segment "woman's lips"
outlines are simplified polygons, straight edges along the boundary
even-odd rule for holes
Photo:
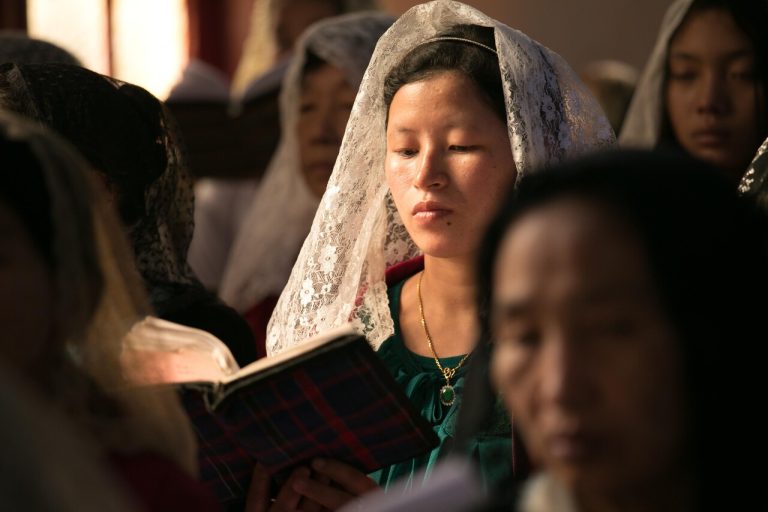
[[[709,129],[704,129],[693,132],[692,137],[696,144],[703,147],[721,147],[727,144],[730,138],[730,133],[728,130],[716,128],[707,128]]]
[[[432,201],[425,201],[416,204],[412,210],[412,215],[415,220],[420,222],[429,223],[446,217],[453,213],[453,210],[438,202]]]
[[[546,444],[549,455],[552,459],[568,463],[573,463],[586,462],[593,459],[599,455],[599,451],[600,443],[597,437],[583,432],[573,432],[571,433],[561,433],[548,436]]]

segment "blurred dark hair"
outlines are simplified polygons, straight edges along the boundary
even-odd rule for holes
[[[388,109],[397,91],[404,85],[427,79],[441,72],[450,71],[459,71],[474,83],[486,103],[501,119],[506,124],[506,109],[499,66],[498,57],[488,50],[466,42],[449,40],[427,42],[412,49],[388,74],[384,82],[384,98]],[[495,50],[494,28],[474,25],[457,25],[437,36],[458,37],[478,42]]]
[[[749,40],[755,53],[754,66],[756,86],[755,90],[756,102],[756,115],[758,122],[759,139],[764,140],[768,135],[768,106],[766,102],[768,91],[768,34],[765,29],[768,25],[768,2],[761,0],[694,0],[684,18],[671,37],[669,43],[674,39],[682,26],[688,21],[692,14],[711,9],[721,10],[731,15],[736,25]],[[662,101],[662,113],[661,130],[658,144],[658,148],[681,149],[673,131],[667,110],[666,101]],[[668,81],[668,62],[665,62],[663,92]]]
[[[302,70],[302,77],[327,65],[329,63],[314,52],[308,48],[305,52],[305,59],[304,64]]]
[[[91,185],[86,174],[86,164],[67,144],[46,131],[38,129],[17,116],[3,113],[0,123],[0,154],[3,158],[3,164],[0,168],[0,202],[15,214],[32,244],[44,261],[51,275],[55,299],[67,308],[66,320],[60,323],[57,335],[62,342],[72,335],[80,336],[96,310],[104,289],[104,281],[93,225],[93,201]],[[41,381],[51,377],[41,375]]]
[[[2,183],[0,187],[0,201],[11,209],[19,218],[36,248],[48,265],[51,270],[55,270],[55,260],[52,247],[53,229],[51,217],[50,198],[41,166],[37,159],[26,143],[12,140],[2,137],[0,141],[0,154],[5,162]]]
[[[493,294],[493,272],[499,247],[507,232],[527,213],[562,198],[579,198],[606,209],[630,227],[644,245],[661,302],[677,333],[680,341],[693,430],[689,435],[700,494],[696,503],[706,510],[726,510],[740,498],[748,499],[749,475],[739,469],[749,467],[748,460],[761,460],[765,453],[764,437],[754,416],[763,398],[762,360],[757,357],[759,343],[766,339],[764,319],[768,306],[768,224],[751,201],[738,195],[731,182],[715,169],[686,155],[630,151],[619,151],[580,159],[522,179],[516,190],[511,192],[488,231],[481,248],[478,273],[483,338],[475,366],[487,369],[489,355],[490,325],[488,305]],[[482,418],[483,408],[466,411],[465,430]]]

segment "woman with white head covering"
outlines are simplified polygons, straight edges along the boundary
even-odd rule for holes
[[[282,132],[279,146],[239,228],[224,271],[220,292],[223,300],[245,315],[251,326],[259,348],[263,350],[267,323],[276,299],[287,281],[303,241],[307,234],[337,155],[354,97],[377,41],[395,19],[385,13],[365,12],[326,19],[312,26],[301,40],[297,54],[292,62],[283,86],[281,101]]]
[[[459,2],[438,1],[416,6],[403,15],[379,41],[355,102],[339,155],[310,232],[269,324],[267,347],[272,355],[302,342],[306,337],[349,321],[364,333],[443,442],[432,453],[385,469],[375,477],[384,486],[399,476],[411,479],[411,485],[421,485],[414,476],[418,467],[430,468],[451,444],[464,379],[465,361],[477,342],[476,329],[480,312],[474,304],[474,260],[480,236],[498,204],[499,196],[521,176],[574,155],[613,144],[613,134],[597,103],[561,57],[522,34]],[[486,484],[491,485],[511,470],[511,429],[500,410],[493,423],[467,447],[479,462]],[[308,479],[301,484],[310,498],[331,503],[333,492]],[[336,480],[338,465],[325,461],[318,471]],[[359,489],[360,480],[351,479],[344,488]],[[423,260],[409,261],[421,253]]]
[[[262,0],[255,2],[251,30],[236,73],[234,89],[229,110],[234,117],[225,122],[233,132],[227,135],[218,134],[218,153],[226,158],[211,158],[210,137],[201,139],[199,144],[201,165],[207,162],[212,171],[207,174],[222,177],[200,180],[195,184],[196,204],[195,216],[196,230],[190,250],[190,264],[208,289],[217,291],[221,290],[223,274],[233,245],[268,167],[275,154],[281,132],[281,86],[295,55],[300,55],[304,49],[300,37],[313,24],[328,18],[375,8],[375,2],[368,0]],[[194,156],[196,147],[190,147]]]
[[[669,8],[663,20],[656,44],[643,72],[626,116],[620,137],[621,145],[629,147],[678,149],[711,163],[738,180],[743,174],[760,143],[768,134],[768,109],[765,95],[768,85],[768,37],[764,31],[768,21],[768,3],[764,0],[735,1],[725,0],[677,0]]]

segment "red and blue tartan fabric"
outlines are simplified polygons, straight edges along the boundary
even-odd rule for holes
[[[217,389],[205,384],[187,384],[179,386],[182,399],[198,433],[201,477],[223,504],[242,501],[247,491],[255,463],[259,462],[279,481],[294,467],[317,457],[334,458],[348,463],[367,473],[424,453],[439,443],[432,429],[413,406],[364,338],[355,335],[337,340],[278,366],[236,380]]]

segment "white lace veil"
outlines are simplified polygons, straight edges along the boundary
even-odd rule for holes
[[[475,24],[494,28],[507,113],[507,123],[514,162],[521,176],[544,165],[613,143],[613,133],[597,102],[562,58],[518,31],[499,23],[473,8],[457,2],[440,0],[413,7],[400,18],[379,41],[358,93],[331,178],[297,262],[268,326],[267,351],[273,354],[294,346],[313,334],[350,321],[377,347],[394,332],[386,293],[385,268],[409,259],[419,252],[406,231],[390,197],[384,175],[386,106],[383,95],[384,78],[409,50],[457,24]]]
[[[642,73],[626,115],[618,142],[623,146],[641,148],[654,148],[659,141],[661,129],[664,93],[663,88],[669,42],[672,37],[684,19],[691,5],[694,0],[677,0],[668,9],[663,19],[654,48]]]
[[[325,61],[343,71],[349,84],[354,88],[358,87],[378,39],[394,21],[394,17],[380,12],[362,12],[322,20],[313,25],[298,42],[296,54],[288,70],[280,96],[281,136],[279,145],[238,231],[224,271],[220,293],[222,299],[237,310],[243,312],[269,295],[278,295],[287,281],[296,256],[309,230],[319,201],[310,191],[301,173],[297,131],[303,69],[307,49]]]

